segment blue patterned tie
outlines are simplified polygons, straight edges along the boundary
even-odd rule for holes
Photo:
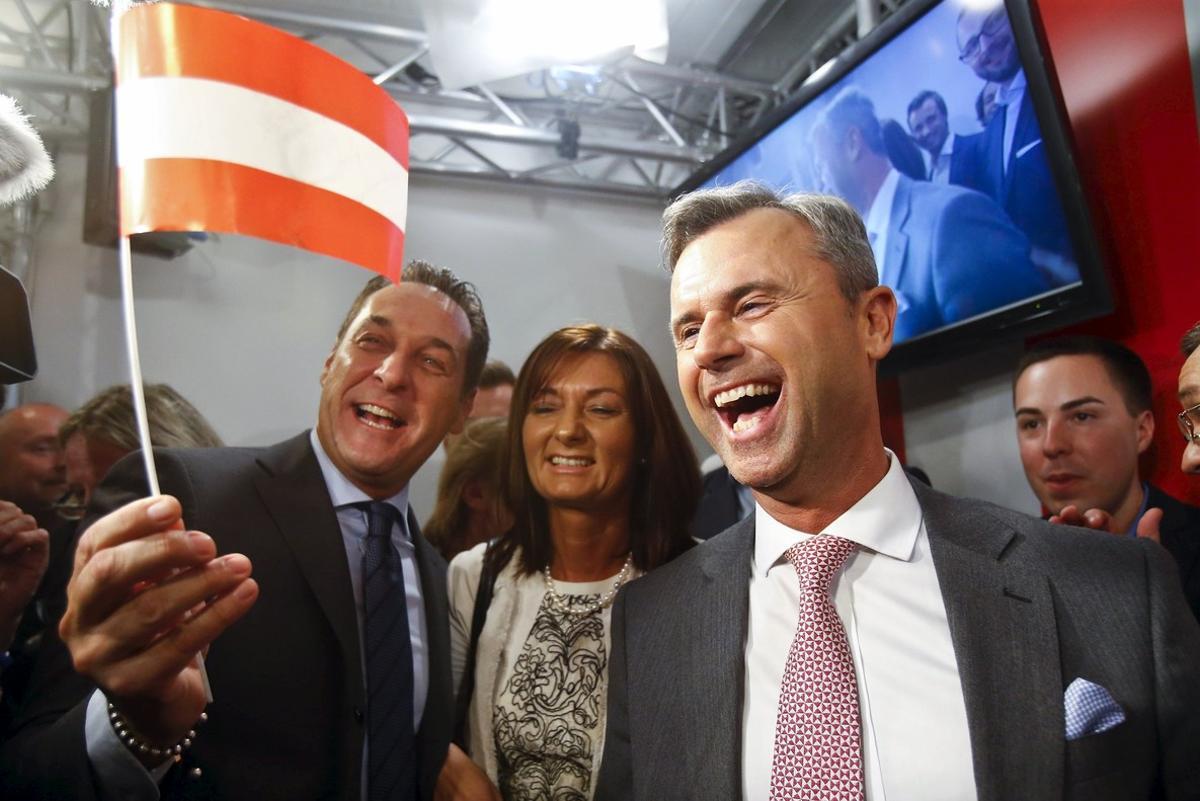
[[[413,662],[404,579],[400,560],[391,541],[392,528],[399,522],[399,512],[390,503],[372,502],[364,505],[368,519],[368,531],[363,561],[364,629],[367,688],[368,749],[367,798],[371,801],[391,800],[414,801],[417,797],[417,758],[413,721],[414,688]]]

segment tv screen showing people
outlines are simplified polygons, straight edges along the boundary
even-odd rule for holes
[[[1009,16],[1002,1],[946,0],[935,5],[703,182],[701,186],[721,186],[749,178],[786,191],[838,194],[858,210],[866,225],[882,283],[894,289],[899,302],[896,341],[912,340],[1079,283],[1080,270],[1031,95]]]

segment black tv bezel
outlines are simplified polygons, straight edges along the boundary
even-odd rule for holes
[[[1059,193],[1081,278],[1079,282],[898,343],[880,365],[881,374],[892,375],[911,368],[932,364],[1008,341],[1051,331],[1111,313],[1114,307],[1110,283],[1100,244],[1095,233],[1068,125],[1069,121],[1036,4],[1025,0],[1004,0],[1034,108],[1038,118],[1048,163]],[[868,35],[842,52],[819,78],[802,84],[794,95],[763,118],[761,122],[681,183],[672,193],[672,198],[696,189],[910,27],[936,5],[953,0],[911,0]]]

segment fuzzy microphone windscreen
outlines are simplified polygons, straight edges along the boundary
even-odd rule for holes
[[[15,101],[4,95],[0,95],[0,205],[8,205],[35,193],[45,186],[53,177],[55,170],[39,136],[29,123],[27,118]]]

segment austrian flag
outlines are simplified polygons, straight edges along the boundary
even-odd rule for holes
[[[407,205],[408,119],[394,100],[360,71],[319,48],[269,26],[226,13],[195,7],[160,3],[133,7],[118,20],[116,117],[122,235],[159,230],[198,230],[233,232],[273,240],[355,263],[399,281]]]

